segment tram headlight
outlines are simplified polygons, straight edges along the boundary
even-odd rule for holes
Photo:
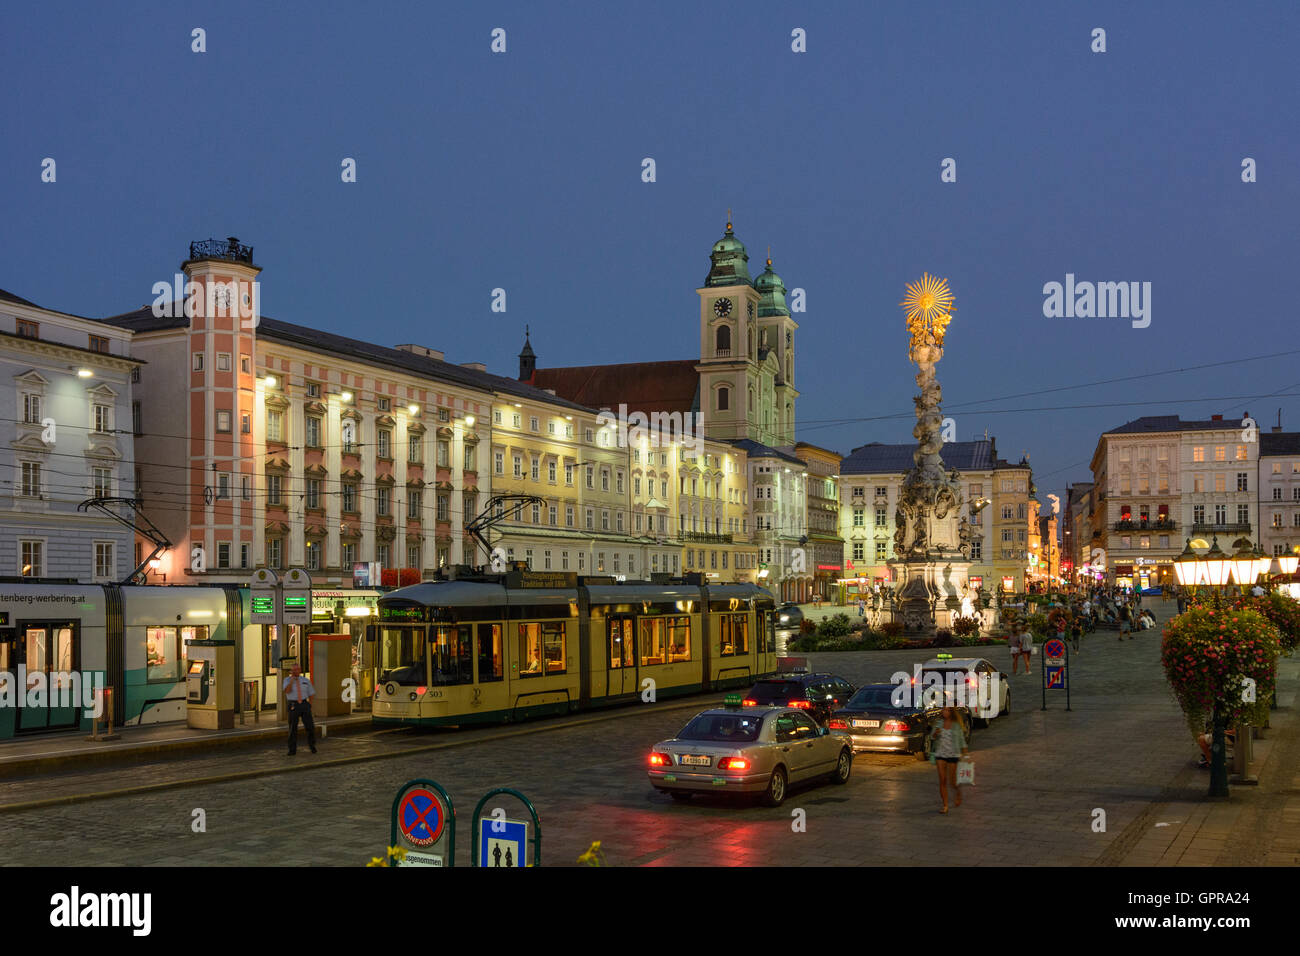
[[[386,684],[385,689],[386,693],[390,696],[394,696],[396,688],[394,684],[390,682],[391,683]]]
[[[409,698],[412,702],[416,700],[418,696],[416,692],[412,692],[409,694]]]

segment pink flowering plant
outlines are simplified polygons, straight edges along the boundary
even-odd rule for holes
[[[1217,709],[1230,724],[1242,720],[1261,727],[1268,718],[1268,689],[1273,685],[1280,645],[1277,629],[1269,619],[1256,610],[1245,608],[1214,609],[1195,607],[1171,620],[1163,632],[1162,662],[1167,678],[1193,733],[1199,733],[1212,712]],[[1246,678],[1255,681],[1255,701],[1248,700]]]
[[[1279,631],[1280,645],[1283,652],[1289,655],[1294,651],[1300,638],[1300,603],[1286,594],[1279,591],[1274,591],[1262,596],[1252,598],[1247,606],[1257,611],[1267,618]]]

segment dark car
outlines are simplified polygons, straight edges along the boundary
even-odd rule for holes
[[[804,615],[798,605],[791,602],[787,602],[780,605],[776,610],[776,625],[778,629],[799,629],[804,619]]]
[[[913,753],[922,758],[928,757],[931,744],[930,734],[933,724],[942,718],[942,704],[910,699],[909,687],[900,688],[894,684],[874,684],[861,687],[845,705],[830,716],[827,725],[833,735],[849,738],[855,752],[866,751],[889,751]],[[968,742],[972,733],[972,718],[968,707],[960,706],[956,710]]]
[[[758,681],[745,696],[744,705],[748,707],[760,706],[771,707],[775,706],[797,708],[808,714],[819,723],[824,725],[832,712],[846,704],[856,689],[851,683],[835,675],[823,674],[791,674]]]

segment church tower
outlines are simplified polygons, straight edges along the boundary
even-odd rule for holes
[[[782,281],[769,267],[756,282],[750,278],[746,248],[734,233],[729,212],[725,233],[714,245],[710,256],[711,266],[703,286],[696,290],[700,298],[699,408],[704,429],[711,437],[734,439],[747,438],[773,446],[794,444],[793,334],[797,326],[790,317]]]

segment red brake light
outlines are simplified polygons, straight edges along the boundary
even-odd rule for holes
[[[848,724],[845,719],[837,718],[831,718],[828,722],[828,729],[848,729]]]
[[[649,757],[649,762],[652,767],[672,766],[673,765],[671,756],[656,752],[652,752]]]
[[[811,702],[804,700],[792,700],[788,702],[787,706],[798,709],[809,710],[812,706]]]
[[[968,677],[967,682],[968,686],[974,686],[976,683],[976,679],[973,677]]]
[[[748,707],[758,706],[758,701],[753,699],[746,698],[742,701],[742,705]]]
[[[897,733],[906,731],[908,726],[906,721],[890,720],[883,723],[883,729],[887,732]]]
[[[427,686],[421,686],[417,687],[417,691],[418,695],[423,696],[427,690]]]
[[[742,757],[725,757],[720,759],[719,764],[719,769],[738,770],[746,770],[750,768],[750,764],[748,760]]]

